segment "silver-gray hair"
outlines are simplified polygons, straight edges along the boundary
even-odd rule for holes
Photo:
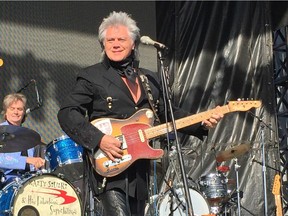
[[[8,109],[11,105],[13,103],[18,101],[22,101],[24,105],[24,110],[26,113],[26,106],[27,100],[26,96],[20,93],[12,93],[7,95],[6,95],[3,101],[3,109],[1,113],[3,116],[3,120],[6,120],[6,114]],[[22,121],[22,124],[25,120],[25,116]]]
[[[103,44],[103,43],[106,36],[106,32],[108,27],[122,25],[127,27],[128,29],[128,33],[133,41],[134,41],[135,46],[134,51],[134,56],[135,60],[139,60],[139,53],[140,33],[140,29],[138,28],[135,20],[131,18],[131,15],[129,15],[125,12],[116,12],[114,11],[110,13],[108,17],[104,18],[100,26],[99,27],[98,35],[98,39],[103,49]],[[104,50],[103,50],[101,56],[101,60],[103,60],[105,54]]]

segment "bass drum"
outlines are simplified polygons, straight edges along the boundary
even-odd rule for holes
[[[64,180],[53,175],[47,174],[36,176],[21,180],[17,179],[7,185],[1,190],[0,195],[0,215],[3,216],[11,215],[18,216],[40,216],[57,215],[61,216],[68,215],[80,216],[82,213],[82,208],[81,203],[79,199],[78,193],[71,184]]]
[[[184,188],[177,188],[174,192],[176,193],[172,194],[172,192],[166,193],[159,206],[159,216],[165,216],[169,215],[178,216],[184,216],[189,214],[185,210],[186,206],[186,202],[184,194]],[[189,191],[191,199],[194,215],[195,216],[200,216],[208,214],[210,214],[210,209],[209,205],[203,196],[197,191],[193,189],[189,188]]]

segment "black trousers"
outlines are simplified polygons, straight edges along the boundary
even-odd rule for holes
[[[120,190],[109,190],[104,193],[99,197],[102,203],[104,210],[104,216],[144,216],[145,206],[145,200],[137,200],[136,198],[130,197],[126,198],[126,194]]]

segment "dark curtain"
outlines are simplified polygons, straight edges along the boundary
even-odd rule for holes
[[[186,173],[194,186],[195,190],[199,190],[199,179],[211,173],[215,173],[218,166],[230,169],[225,174],[228,180],[229,196],[236,192],[236,175],[238,170],[239,180],[239,190],[243,193],[241,215],[264,215],[265,203],[265,193],[267,197],[268,215],[273,215],[275,210],[274,197],[272,193],[273,179],[276,171],[268,168],[264,173],[261,165],[256,162],[250,163],[253,158],[260,162],[264,162],[269,166],[277,169],[278,163],[277,132],[275,113],[272,60],[272,40],[270,10],[270,2],[232,2],[228,1],[222,2],[181,1],[165,2],[156,3],[157,29],[157,40],[167,45],[170,49],[165,56],[164,64],[169,67],[169,77],[173,94],[173,102],[186,110],[197,113],[212,109],[218,105],[222,106],[238,99],[244,100],[261,101],[263,105],[257,109],[245,110],[239,110],[226,114],[224,118],[216,128],[210,131],[208,137],[202,141],[196,138],[179,134]],[[240,148],[243,144],[251,149],[240,152],[236,159],[230,158],[217,164],[216,159],[219,154],[234,148]]]

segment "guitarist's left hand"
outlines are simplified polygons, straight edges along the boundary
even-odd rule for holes
[[[210,118],[203,121],[202,120],[202,125],[206,128],[208,129],[215,128],[215,127],[218,123],[224,116],[223,114],[219,112],[220,113],[217,113],[213,114]],[[219,107],[220,109],[220,106],[217,106],[216,109]]]

